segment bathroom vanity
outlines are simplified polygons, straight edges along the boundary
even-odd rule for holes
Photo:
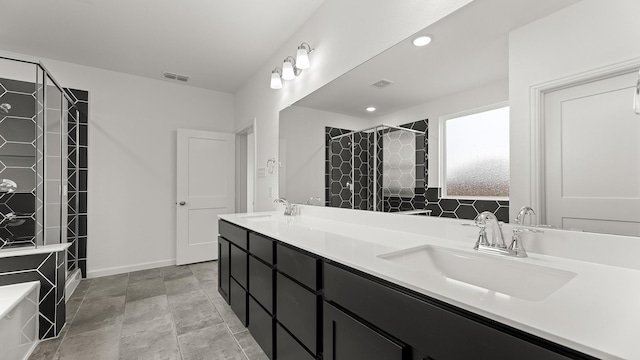
[[[527,359],[623,359],[640,358],[640,350],[633,343],[640,333],[639,314],[632,305],[640,302],[640,293],[633,284],[640,280],[639,270],[541,254],[531,252],[529,258],[508,258],[474,252],[472,248],[477,236],[477,229],[450,220],[310,207],[303,207],[299,216],[284,216],[280,212],[222,215],[219,222],[219,291],[268,356],[272,359]],[[512,228],[505,224],[505,234]]]

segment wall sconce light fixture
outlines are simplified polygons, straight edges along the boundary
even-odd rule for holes
[[[280,68],[275,68],[272,72],[271,76],[271,80],[270,87],[273,89],[280,89],[283,87],[281,75],[282,75],[282,72]]]
[[[281,80],[292,80],[301,74],[302,70],[310,67],[310,63],[308,54],[315,50],[307,43],[302,43],[297,49],[296,58],[289,56],[285,58],[282,65],[282,69],[278,68],[274,69],[271,74],[271,89],[281,89],[283,85]]]
[[[303,43],[297,48],[296,63],[298,68],[301,69],[306,69],[310,67],[310,64],[308,54],[313,50],[308,43]]]

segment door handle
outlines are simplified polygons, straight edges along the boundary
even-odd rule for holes
[[[184,201],[180,201],[179,204],[181,206],[183,206],[187,203]]]

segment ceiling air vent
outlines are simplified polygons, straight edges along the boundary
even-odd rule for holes
[[[168,72],[164,72],[163,75],[164,78],[174,80],[185,82],[186,82],[189,80],[189,76],[172,73]]]
[[[389,85],[394,84],[390,81],[382,79],[370,85],[379,88],[383,88]]]

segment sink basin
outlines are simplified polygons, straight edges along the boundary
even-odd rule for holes
[[[562,287],[575,277],[577,273],[523,262],[518,259],[503,258],[495,256],[462,251],[435,246],[426,245],[419,247],[381,255],[378,257],[413,269],[438,274],[447,280],[455,282],[460,282],[488,290],[530,301],[541,301]]]

